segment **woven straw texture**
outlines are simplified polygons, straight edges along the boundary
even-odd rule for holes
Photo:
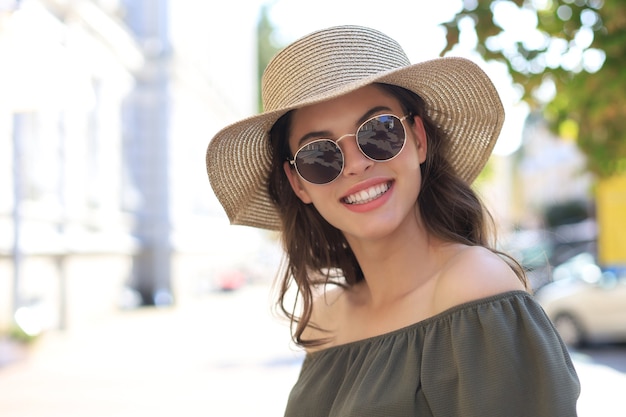
[[[216,134],[209,144],[206,156],[207,171],[212,188],[232,223],[274,230],[280,229],[279,217],[265,189],[271,161],[268,143],[268,132],[278,118],[292,109],[332,99],[374,82],[387,83],[403,87],[420,95],[426,103],[428,117],[445,131],[450,142],[448,159],[459,176],[470,184],[483,168],[496,142],[504,120],[504,110],[496,90],[488,76],[474,63],[464,58],[440,58],[411,65],[401,47],[393,40],[376,30],[354,26],[342,26],[316,32],[298,40],[277,54],[266,68],[262,82],[264,113],[243,120],[226,127]]]

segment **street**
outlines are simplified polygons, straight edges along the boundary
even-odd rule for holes
[[[597,344],[582,348],[577,352],[581,354],[589,356],[595,363],[608,366],[626,375],[626,344],[613,344],[607,343],[605,344]]]
[[[255,417],[282,415],[287,396],[298,374],[302,356],[290,343],[288,324],[272,316],[270,309],[271,295],[268,285],[250,285],[234,292],[212,292],[187,301],[180,306],[160,309],[151,308],[123,311],[85,327],[47,334],[34,347],[24,360],[0,368],[0,415],[4,417],[97,417],[178,416]],[[626,347],[617,345],[572,352],[583,388],[579,403],[579,417],[626,417]]]

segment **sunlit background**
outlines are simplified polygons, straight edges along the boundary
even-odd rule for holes
[[[143,410],[181,412],[176,406],[185,397],[188,407],[182,415],[279,415],[302,356],[289,345],[289,327],[271,316],[271,284],[282,255],[274,234],[229,224],[205,177],[204,154],[210,137],[227,124],[258,112],[259,37],[274,50],[318,28],[337,24],[361,24],[381,30],[400,42],[412,62],[434,58],[446,47],[446,31],[441,25],[461,10],[462,0],[436,1],[167,0],[0,0],[0,414],[4,416],[140,415],[141,402],[132,402],[133,390],[145,383],[131,364],[144,363],[134,355],[157,363],[142,374],[161,377],[168,374],[177,380],[173,389],[166,377],[159,386],[149,385],[154,393],[170,393],[166,406],[151,405]],[[526,265],[535,289],[551,280],[550,267],[581,253],[597,253],[597,231],[590,191],[594,178],[585,169],[585,159],[572,138],[555,136],[540,115],[529,110],[503,63],[486,62],[474,51],[478,43],[470,21],[463,27],[459,44],[447,54],[473,58],[494,80],[508,114],[503,131],[478,187],[500,226],[501,242]],[[44,391],[76,360],[95,374],[103,371],[111,385],[94,386],[101,393],[74,403],[69,395],[47,396],[42,401],[50,409],[41,415],[34,411],[38,393]],[[498,41],[541,42],[533,15],[504,2],[496,8],[500,24],[508,30]],[[589,34],[581,30],[578,52],[554,49],[548,55],[553,62],[598,72],[606,56],[589,48]],[[548,237],[546,229],[546,207],[571,207],[578,220]],[[612,391],[626,388],[623,366],[622,375],[607,368],[594,368]],[[101,404],[114,397],[118,406],[83,415],[90,403]],[[124,405],[119,383],[125,379],[123,367],[131,367],[136,383],[121,384],[130,404]],[[89,368],[102,359],[89,355],[106,355],[110,376],[104,366]],[[181,357],[184,372],[175,371],[171,357]],[[548,100],[554,94],[549,84],[538,92]],[[200,368],[189,358],[207,356]],[[250,380],[256,384],[255,395],[249,396]],[[14,387],[11,401],[3,387]],[[161,362],[166,374],[155,374]],[[589,393],[584,404],[595,404]],[[213,402],[230,411],[209,407]]]

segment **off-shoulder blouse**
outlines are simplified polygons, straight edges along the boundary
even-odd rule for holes
[[[291,392],[285,413],[286,417],[492,417],[576,417],[576,403],[580,390],[579,381],[568,351],[541,307],[530,294],[523,291],[512,291],[460,305],[413,325],[381,335],[317,351],[306,356],[298,380]]]

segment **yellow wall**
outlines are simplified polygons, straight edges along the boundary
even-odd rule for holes
[[[607,265],[626,265],[626,175],[622,175],[599,181],[597,191],[597,213],[599,229],[599,259],[602,264]]]

